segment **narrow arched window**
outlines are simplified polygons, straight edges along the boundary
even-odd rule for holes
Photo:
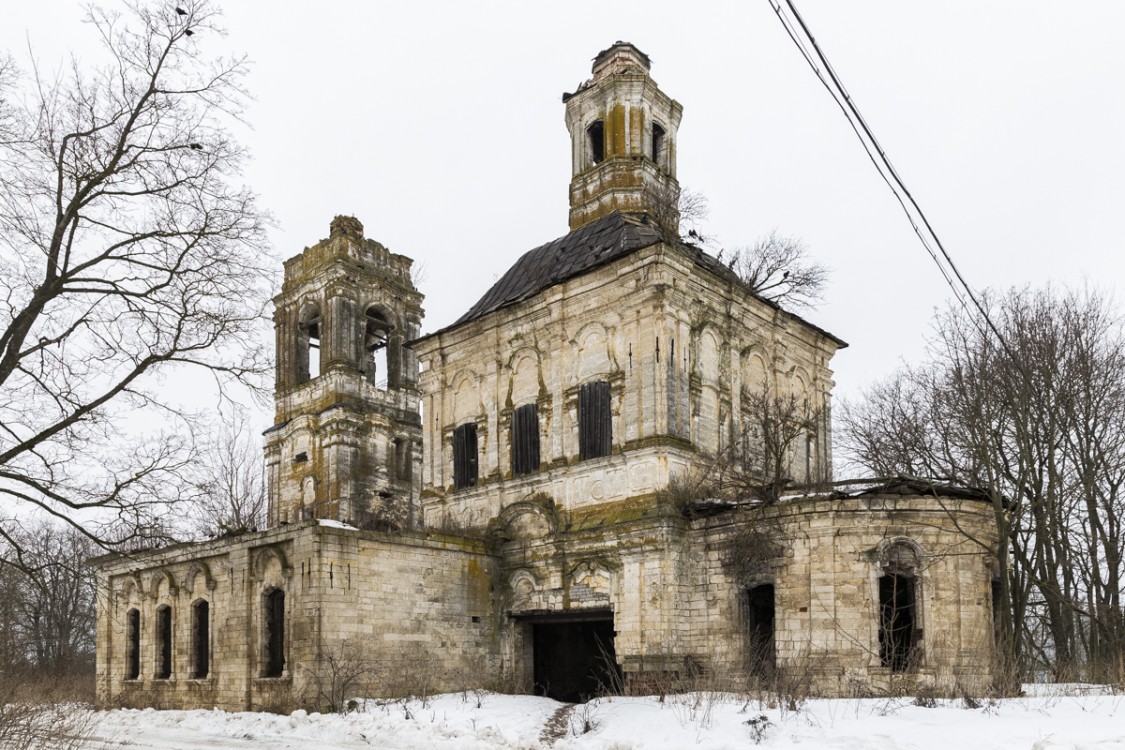
[[[664,148],[666,130],[657,123],[653,123],[652,127],[651,156],[652,160],[658,164],[662,164],[662,156]]]
[[[208,677],[210,657],[209,602],[201,600],[195,603],[192,608],[192,678],[201,679]]]
[[[879,641],[881,664],[895,672],[906,672],[916,666],[918,651],[922,636],[918,614],[917,555],[912,547],[903,543],[894,543],[884,552],[882,563],[883,575],[879,577]]]
[[[478,477],[478,452],[477,429],[476,423],[469,422],[458,426],[453,430],[453,461],[454,489],[459,489],[476,486]]]
[[[321,358],[320,344],[322,332],[322,322],[320,309],[317,305],[310,303],[301,308],[298,320],[298,329],[296,347],[298,377],[297,382],[302,383],[319,376],[321,371]]]
[[[263,677],[282,677],[285,667],[285,638],[284,634],[285,614],[285,593],[279,589],[273,589],[267,593],[264,599],[264,613],[265,667],[263,671]]]
[[[587,126],[587,136],[589,148],[589,152],[591,156],[591,163],[595,165],[601,162],[605,159],[605,140],[604,123],[600,119]]]
[[[140,679],[140,611],[134,608],[127,612],[126,619],[125,680],[131,680]]]
[[[154,675],[155,679],[169,679],[172,674],[172,656],[173,652],[172,635],[173,631],[172,624],[172,615],[171,608],[167,605],[162,605],[156,609],[156,667]]]
[[[366,310],[364,318],[365,329],[364,338],[365,364],[366,376],[371,384],[381,389],[397,386],[397,373],[392,376],[390,369],[391,359],[388,347],[390,334],[394,327],[376,307],[372,306]]]

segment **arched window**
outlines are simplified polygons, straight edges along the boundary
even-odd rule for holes
[[[477,429],[476,423],[470,422],[457,426],[453,431],[453,459],[454,489],[459,489],[476,486],[478,477],[478,452]]]
[[[285,666],[285,593],[279,589],[272,589],[264,597],[263,605],[265,660],[264,677],[283,677]]]
[[[156,667],[154,675],[155,679],[169,679],[172,674],[172,656],[173,652],[172,635],[172,615],[171,608],[167,605],[162,605],[156,609]]]
[[[209,610],[209,603],[203,599],[195,603],[192,608],[192,678],[199,679],[207,678],[209,672],[210,653]]]
[[[321,363],[320,348],[322,320],[319,307],[311,302],[302,307],[298,318],[297,353],[298,374],[297,382],[302,383],[319,376]]]
[[[914,548],[906,543],[898,542],[887,547],[882,556],[881,565],[884,574],[879,577],[879,640],[881,664],[895,672],[905,672],[916,666],[918,649],[922,636],[918,614],[918,556]]]
[[[126,621],[125,680],[137,680],[140,676],[140,611],[134,607],[127,612]]]
[[[662,156],[664,148],[666,130],[659,124],[654,122],[652,126],[651,155],[652,160],[658,164],[662,163]]]
[[[587,126],[587,135],[589,150],[591,157],[591,164],[595,165],[601,162],[605,159],[605,142],[604,123],[600,119]]]
[[[394,327],[377,307],[371,306],[365,312],[364,320],[365,324],[364,344],[366,377],[371,384],[381,389],[397,386],[397,372],[393,378],[389,368],[388,346],[390,334]]]

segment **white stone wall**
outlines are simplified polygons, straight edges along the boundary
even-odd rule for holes
[[[453,690],[479,684],[480,677],[497,669],[497,631],[490,593],[497,563],[476,542],[419,535],[392,535],[319,525],[313,522],[206,544],[185,545],[137,555],[134,560],[103,558],[99,565],[97,678],[98,704],[187,708],[266,709],[281,710],[301,705],[317,708],[313,675],[318,659],[352,638],[371,667],[370,694],[387,695],[420,689]],[[266,655],[263,597],[273,587],[285,591],[286,669],[281,678],[263,677]],[[210,602],[211,668],[206,679],[192,679],[191,605],[202,598]],[[169,679],[156,679],[155,608],[165,604],[173,609],[173,673]],[[133,607],[141,612],[141,674],[138,680],[126,680],[126,613]]]

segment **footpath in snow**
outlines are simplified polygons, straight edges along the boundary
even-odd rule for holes
[[[798,707],[772,706],[723,693],[692,693],[665,697],[611,697],[571,707],[546,698],[480,693],[440,695],[425,701],[366,702],[360,710],[342,716],[296,711],[291,716],[213,711],[116,710],[100,712],[92,748],[142,750],[260,749],[281,750],[351,750],[356,747],[395,750],[459,749],[572,750],[729,750],[751,748],[811,748],[946,750],[1000,749],[1041,750],[1125,750],[1125,696],[1092,689],[1052,687],[1029,696],[982,703],[974,708],[959,700],[938,700],[933,707],[916,706],[912,698],[809,700]]]

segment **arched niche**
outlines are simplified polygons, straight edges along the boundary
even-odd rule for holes
[[[286,556],[283,551],[273,546],[267,546],[259,549],[253,553],[252,573],[255,579],[268,585],[283,587],[286,580],[290,577],[292,570]]]
[[[609,331],[599,323],[589,323],[580,330],[574,341],[575,346],[576,370],[575,374],[578,381],[584,381],[611,373],[614,368],[609,349]]]

